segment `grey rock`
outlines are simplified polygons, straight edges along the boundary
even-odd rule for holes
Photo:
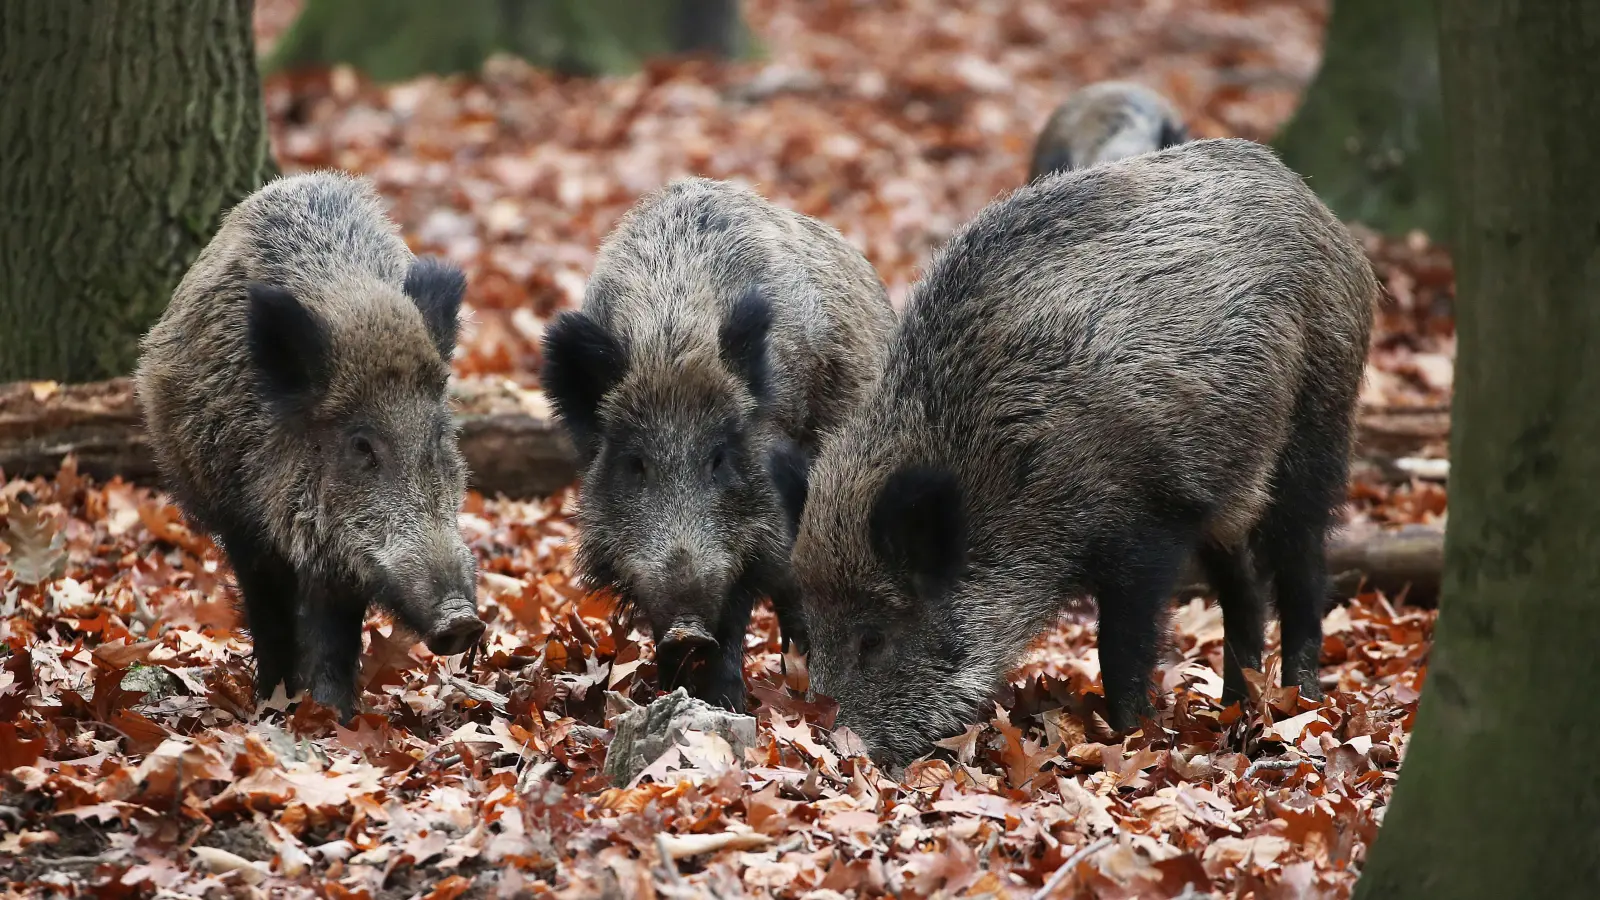
[[[183,682],[177,677],[162,667],[138,665],[131,668],[127,671],[119,686],[122,690],[145,693],[142,703],[154,703],[181,692]]]
[[[733,713],[689,696],[686,688],[680,687],[647,706],[637,706],[618,715],[613,721],[615,733],[606,756],[604,771],[615,785],[626,785],[670,748],[682,742],[685,732],[696,731],[718,735],[730,745],[736,756],[742,758],[744,750],[756,744],[756,720],[752,716]]]

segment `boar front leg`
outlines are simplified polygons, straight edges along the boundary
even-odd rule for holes
[[[1150,695],[1151,681],[1169,601],[1195,541],[1197,527],[1155,522],[1106,538],[1093,571],[1100,573],[1096,591],[1099,613],[1098,647],[1109,726],[1121,733],[1138,726],[1140,717],[1154,714]]]
[[[251,635],[256,666],[255,689],[258,701],[270,698],[278,684],[283,683],[286,695],[292,697],[301,689],[297,643],[293,614],[298,588],[296,575],[290,563],[248,529],[232,528],[217,536],[234,572],[247,627]]]
[[[799,592],[791,577],[785,575],[775,581],[769,595],[779,624],[781,649],[786,652],[792,643],[802,656],[809,653],[809,638]]]
[[[342,722],[347,722],[356,712],[359,694],[357,685],[366,602],[358,592],[320,578],[307,578],[296,620],[304,678],[314,700],[337,711]]]
[[[735,596],[723,610],[714,633],[709,632],[699,620],[687,619],[677,622],[657,638],[657,667],[662,688],[668,692],[684,686],[691,696],[740,714],[745,711],[745,693],[742,668],[744,641],[754,598],[742,591],[736,591]]]
[[[744,645],[754,598],[744,597],[731,603],[724,613],[717,634],[717,652],[707,668],[703,695],[707,701],[739,713],[745,713],[745,686],[743,676]]]

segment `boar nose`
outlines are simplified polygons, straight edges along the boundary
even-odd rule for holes
[[[431,653],[448,656],[463,652],[475,645],[481,639],[486,625],[478,618],[475,600],[475,591],[469,586],[457,583],[454,572],[435,576],[434,596],[442,598],[434,608],[433,623],[426,636],[426,643]]]
[[[697,618],[680,618],[672,623],[662,634],[657,643],[659,653],[687,653],[715,648],[718,642],[703,621]]]
[[[668,690],[683,685],[693,684],[696,679],[695,672],[714,661],[719,655],[718,643],[703,621],[698,618],[681,616],[660,634],[657,644],[657,665],[663,687]]]
[[[434,655],[447,656],[462,653],[478,643],[487,628],[463,598],[457,598],[446,602],[448,609],[441,617],[435,628],[426,638],[426,646]]]

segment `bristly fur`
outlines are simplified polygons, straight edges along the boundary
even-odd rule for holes
[[[1187,556],[1198,549],[1220,591],[1227,631],[1227,686],[1242,690],[1241,666],[1261,669],[1263,575],[1274,584],[1283,627],[1284,681],[1315,697],[1324,577],[1320,547],[1343,492],[1353,415],[1378,289],[1369,262],[1344,225],[1266,148],[1244,140],[1203,140],[1074,172],[1047,176],[989,205],[956,232],[915,287],[893,336],[884,374],[815,460],[792,560],[812,638],[810,684],[840,703],[840,722],[856,730],[881,759],[903,763],[972,721],[1033,638],[1056,621],[1063,600],[1092,594],[1101,610],[1099,644],[1110,720],[1121,729],[1149,710],[1148,685],[1167,604]]]
[[[1107,81],[1092,84],[1071,96],[1053,111],[1038,137],[1030,162],[1029,182],[1051,173],[1074,170],[1167,148],[1188,141],[1189,135],[1181,116],[1169,100],[1154,90],[1132,82]]]
[[[481,633],[475,606],[475,563],[456,526],[466,479],[445,394],[465,280],[453,264],[414,259],[369,182],[340,173],[315,172],[276,179],[234,207],[180,283],[163,317],[143,339],[135,385],[153,452],[170,489],[190,519],[218,540],[235,571],[254,641],[258,692],[309,687],[314,698],[350,714],[355,707],[362,617],[369,602],[380,602],[437,648],[450,648]]]
[[[785,641],[807,642],[788,574],[787,555],[805,460],[855,403],[877,373],[893,315],[883,284],[861,254],[835,230],[730,183],[688,177],[642,198],[603,240],[581,310],[566,314],[546,332],[543,383],[559,418],[585,456],[579,491],[577,565],[587,581],[612,589],[626,607],[640,611],[659,641],[667,632],[713,634],[720,653],[688,687],[696,697],[743,709],[742,648],[750,606],[762,594],[774,599]]]

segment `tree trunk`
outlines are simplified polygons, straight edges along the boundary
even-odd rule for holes
[[[1600,452],[1600,301],[1600,183],[1593,175],[1594,137],[1600,133],[1600,5],[1590,0],[1484,0],[1443,6],[1440,45],[1456,209],[1459,345],[1453,409],[1451,491],[1442,606],[1426,688],[1397,790],[1355,895],[1359,898],[1590,898],[1600,886],[1600,770],[1593,757],[1600,735],[1593,694],[1600,679]]]
[[[701,53],[719,57],[739,56],[751,51],[752,38],[742,25],[735,0],[460,0],[445,5],[432,0],[310,0],[273,53],[270,68],[346,63],[377,81],[398,81],[425,73],[445,74],[476,71],[488,56],[499,51],[518,56],[535,65],[578,75],[619,74],[635,71],[649,57],[679,53]]]
[[[174,287],[213,232],[225,210],[259,186],[271,167],[251,26],[253,0],[8,0],[0,5],[0,226],[0,382],[24,378],[82,381],[125,374],[137,359],[137,340],[163,311]]]
[[[1432,233],[1444,227],[1444,155],[1440,107],[1435,0],[1334,0],[1326,35],[1323,64],[1277,144],[1286,164],[1308,178],[1308,183],[1340,217],[1390,234],[1416,228]]]

